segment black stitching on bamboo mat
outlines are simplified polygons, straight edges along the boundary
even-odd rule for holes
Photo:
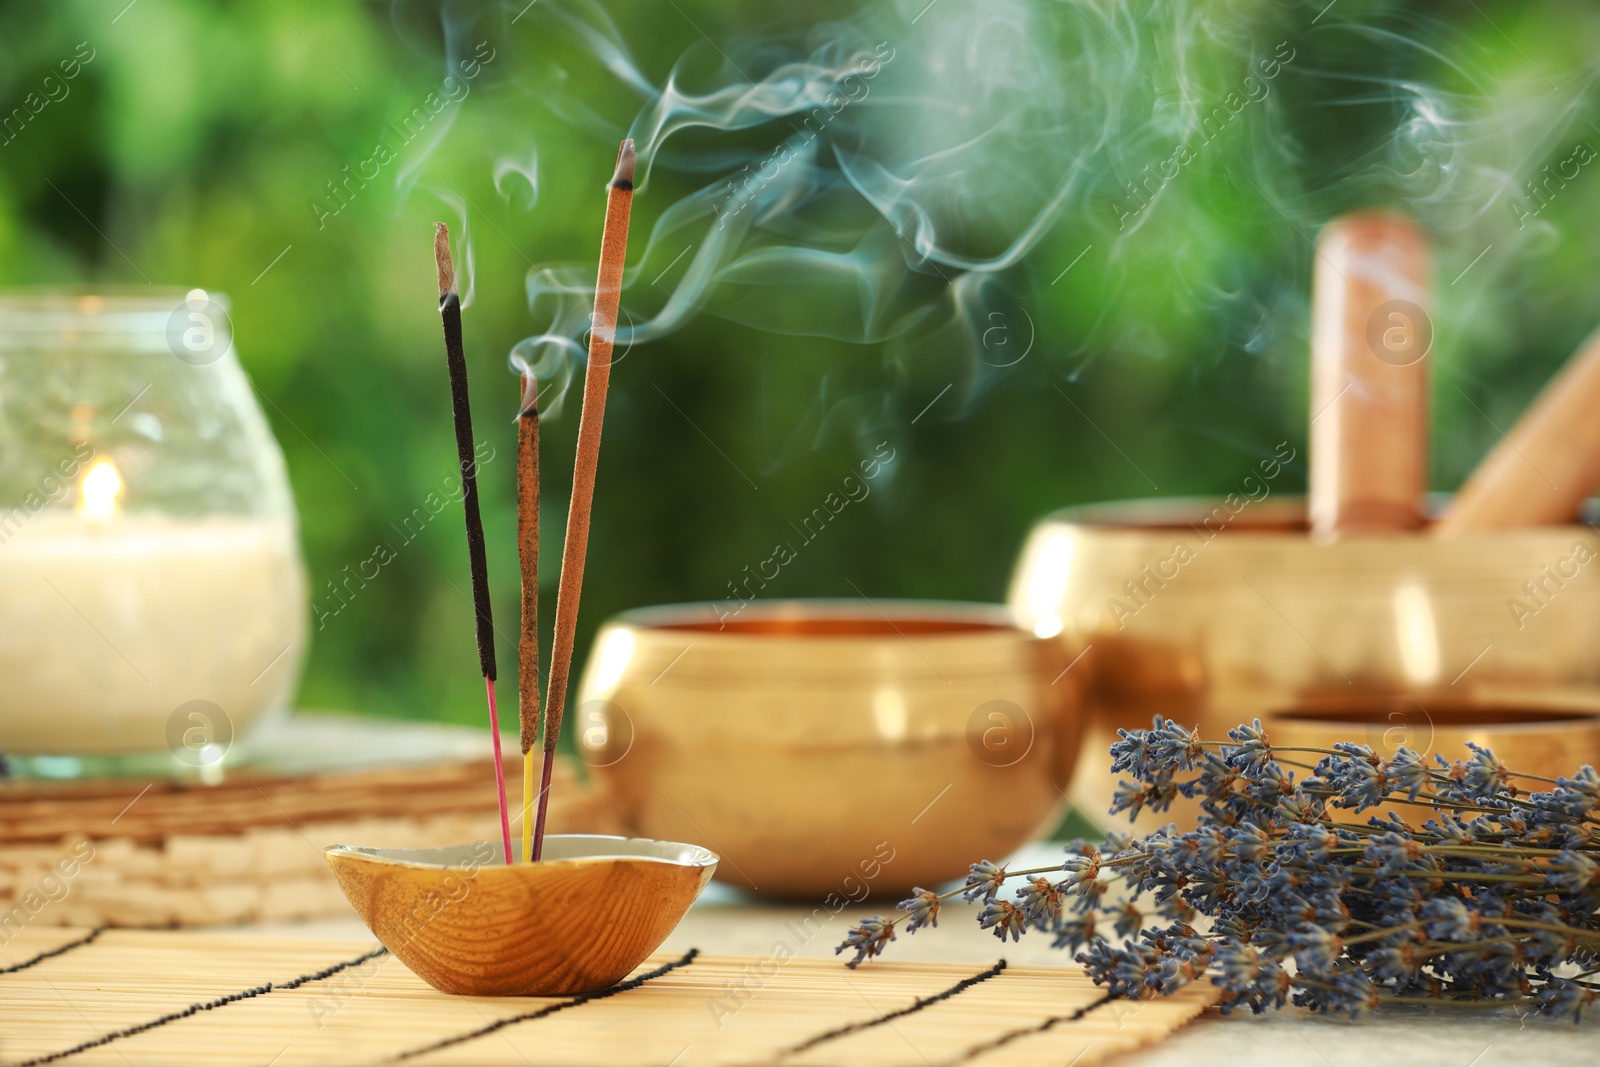
[[[266,983],[207,1001],[195,1003],[180,1011],[166,1014],[140,1024],[107,1033],[93,1040],[84,1042],[70,1048],[21,1062],[10,1067],[37,1067],[175,1022],[191,1016],[277,991],[291,990],[307,984],[325,979],[340,972],[386,954],[388,949],[380,948],[313,973],[304,974],[283,983]]]
[[[0,969],[0,975],[18,972],[29,968],[48,959],[64,954],[76,948],[90,944],[109,928],[102,926],[93,929],[87,935],[36,955],[24,961]]]
[[[877,1018],[849,1024],[815,1036],[785,1050],[780,1055],[792,1055],[808,1050],[823,1043],[863,1030],[889,1023],[898,1018],[918,1012],[941,1001],[954,997],[971,987],[999,975],[1007,966],[1007,962],[1002,958],[992,967],[985,971],[961,980],[948,989],[924,998],[917,998],[911,1005],[888,1013]]]
[[[584,994],[552,1004],[535,1011],[505,1018],[468,1032],[400,1053],[388,1062],[398,1062],[483,1037],[515,1024],[540,1019],[564,1010],[635,989],[649,981],[690,964],[700,954],[698,949],[691,948],[682,958],[603,990]]]
[[[1034,1026],[1008,1032],[990,1041],[970,1048],[955,1060],[949,1061],[949,1065],[968,1063],[987,1053],[1023,1037],[1047,1031],[1060,1024],[1078,1021],[1090,1012],[1109,1003],[1116,998],[1109,993],[1068,1015],[1053,1016]]]

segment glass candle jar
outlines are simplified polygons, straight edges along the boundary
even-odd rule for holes
[[[191,767],[215,763],[250,720],[288,703],[306,642],[307,585],[284,463],[235,355],[224,296],[148,289],[138,295],[29,293],[0,296],[0,751],[13,756],[73,756],[168,752]]]

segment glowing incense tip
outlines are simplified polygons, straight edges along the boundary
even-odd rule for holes
[[[610,184],[615,188],[632,190],[637,158],[633,139],[629,138],[621,142],[616,168]]]
[[[441,299],[455,291],[455,271],[449,248],[449,231],[444,223],[435,223],[435,236],[434,247],[438,279],[439,295]]]
[[[519,412],[519,418],[537,417],[538,381],[531,372],[525,372],[523,376],[523,392]]]

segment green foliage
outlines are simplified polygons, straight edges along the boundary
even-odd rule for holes
[[[1591,9],[1561,2],[1345,3],[1324,14],[1316,4],[1047,5],[1066,28],[1017,69],[1069,79],[1076,108],[1103,125],[1098,142],[1062,114],[1063,159],[1083,160],[1094,176],[993,298],[1000,317],[961,337],[928,330],[879,345],[770,333],[711,314],[628,354],[613,377],[578,655],[601,619],[625,607],[720,597],[883,441],[897,452],[892,472],[784,569],[762,594],[999,599],[1028,523],[1050,509],[1096,499],[1225,491],[1282,439],[1304,451],[1306,305],[1314,232],[1332,213],[1375,200],[1399,200],[1438,235],[1437,485],[1453,486],[1497,436],[1466,395],[1503,427],[1592,325],[1596,249],[1582,223],[1600,204],[1600,179],[1586,169],[1526,226],[1511,205],[1543,168],[1600,139],[1591,85],[1600,21]],[[5,284],[196,285],[231,294],[239,351],[289,461],[315,593],[386,541],[455,464],[430,253],[431,221],[442,217],[470,250],[474,299],[465,316],[478,434],[498,450],[481,475],[503,662],[512,663],[517,583],[512,490],[516,383],[505,367],[511,345],[546,328],[528,314],[525,278],[537,265],[593,260],[614,149],[646,102],[583,49],[558,0],[532,6],[450,3],[447,33],[433,4],[138,2],[0,5],[0,111],[18,107],[85,41],[95,57],[0,150],[0,280]],[[313,636],[301,704],[475,722],[480,714],[460,513],[449,509]],[[758,78],[776,59],[748,42],[854,13],[838,1],[778,13],[760,1],[607,3],[646,78],[660,85],[687,52],[681,75],[696,92],[728,80],[722,49]],[[737,149],[718,170],[658,168],[636,205],[634,260],[666,207],[785,137],[782,120],[751,131],[684,133],[672,161]],[[365,161],[481,41],[494,51],[467,89],[342,206],[328,189]],[[576,393],[545,429],[543,618],[549,623],[576,421]],[[1201,149],[1184,103],[1222,100],[1283,40],[1296,51],[1269,89]],[[921,2],[879,7],[869,17],[906,51],[969,11],[970,0],[943,0],[912,24]],[[1131,230],[1118,230],[1118,198],[1183,142],[1198,149]],[[1030,190],[1009,171],[1007,194],[954,239],[987,255],[1011,241],[1006,211]],[[844,318],[835,298],[796,289],[775,301],[790,327]],[[949,272],[920,270],[897,296],[913,308],[947,300]],[[824,220],[838,233],[873,215],[856,203]],[[494,178],[497,160],[529,167],[537,151],[537,192],[515,172]],[[642,271],[625,297],[660,305]],[[909,136],[936,119],[913,113],[900,120]],[[1008,348],[973,350],[978,335]]]

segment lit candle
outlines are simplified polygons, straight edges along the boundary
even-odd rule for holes
[[[79,516],[89,521],[106,521],[116,516],[119,510],[119,499],[123,490],[123,482],[113,462],[103,458],[95,461],[84,476],[80,489],[80,498],[76,509]]]
[[[210,726],[220,732],[241,730],[255,715],[288,701],[305,641],[305,577],[297,552],[293,519],[221,515],[187,518],[126,509],[124,479],[112,459],[100,455],[83,472],[72,507],[48,505],[11,526],[0,550],[0,748],[21,755],[155,752],[169,748],[194,724],[183,718],[175,735],[171,729],[177,709],[193,700],[209,701],[226,717]]]

